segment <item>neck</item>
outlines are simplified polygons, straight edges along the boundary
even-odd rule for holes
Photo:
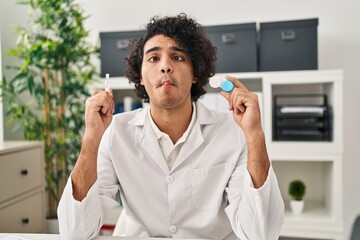
[[[158,108],[151,106],[150,112],[154,122],[161,131],[168,134],[173,143],[176,143],[178,139],[182,136],[187,129],[191,121],[192,113],[193,109],[192,108],[192,103],[191,101],[188,103],[176,108],[166,109],[162,108]]]

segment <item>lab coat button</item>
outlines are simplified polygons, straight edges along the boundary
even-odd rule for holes
[[[170,175],[169,176],[168,175],[166,179],[167,183],[172,183],[174,181],[174,177]]]
[[[175,225],[171,225],[169,229],[170,233],[175,234],[177,231],[177,227]]]

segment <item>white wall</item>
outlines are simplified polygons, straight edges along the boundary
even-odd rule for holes
[[[319,69],[344,69],[345,76],[344,87],[344,140],[345,156],[343,165],[344,217],[346,232],[349,236],[351,226],[356,214],[360,213],[360,142],[359,138],[360,132],[360,19],[360,0],[305,0],[301,1],[273,0],[264,1],[256,0],[251,1],[239,0],[216,1],[212,0],[203,1],[187,0],[180,1],[158,0],[149,1],[89,0],[77,0],[90,17],[87,21],[87,28],[91,30],[91,41],[96,42],[100,31],[114,31],[140,29],[154,15],[172,15],[184,12],[194,17],[204,25],[287,20],[319,17],[319,23],[318,29],[319,63]],[[26,17],[24,9],[15,5],[14,0],[0,0],[0,17],[3,34],[3,51],[14,44],[14,39],[11,35],[12,28],[14,23],[24,23]],[[12,134],[5,131],[5,138],[9,139],[13,138]],[[3,57],[3,66],[11,60]]]
[[[4,137],[3,132],[3,112],[2,108],[3,110],[3,105],[0,97],[0,144],[4,143],[3,142]],[[1,83],[2,75],[2,60],[1,55],[2,57],[1,44],[1,28],[0,31],[0,81]]]

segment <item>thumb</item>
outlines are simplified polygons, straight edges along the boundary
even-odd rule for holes
[[[108,88],[104,90],[110,95],[113,96],[113,90],[110,88]]]
[[[232,102],[230,100],[231,93],[222,91],[220,93],[221,97],[222,96],[227,100],[229,104],[228,109],[231,110],[233,109]]]
[[[230,93],[222,91],[221,90],[220,95],[222,95],[229,103],[230,97]]]

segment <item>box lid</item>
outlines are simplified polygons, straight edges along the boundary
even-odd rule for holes
[[[306,27],[317,26],[318,24],[318,18],[313,18],[311,19],[294,20],[288,21],[269,22],[260,23],[260,29],[263,30],[273,29],[286,28]]]
[[[251,30],[255,30],[256,32],[256,23],[254,22],[252,23],[247,23],[235,24],[219,25],[205,26],[205,31],[208,32],[219,32],[234,31]]]
[[[101,32],[99,33],[100,39],[111,39],[128,38],[137,38],[142,36],[142,31],[138,30],[133,30],[135,31],[127,31],[109,32]]]

